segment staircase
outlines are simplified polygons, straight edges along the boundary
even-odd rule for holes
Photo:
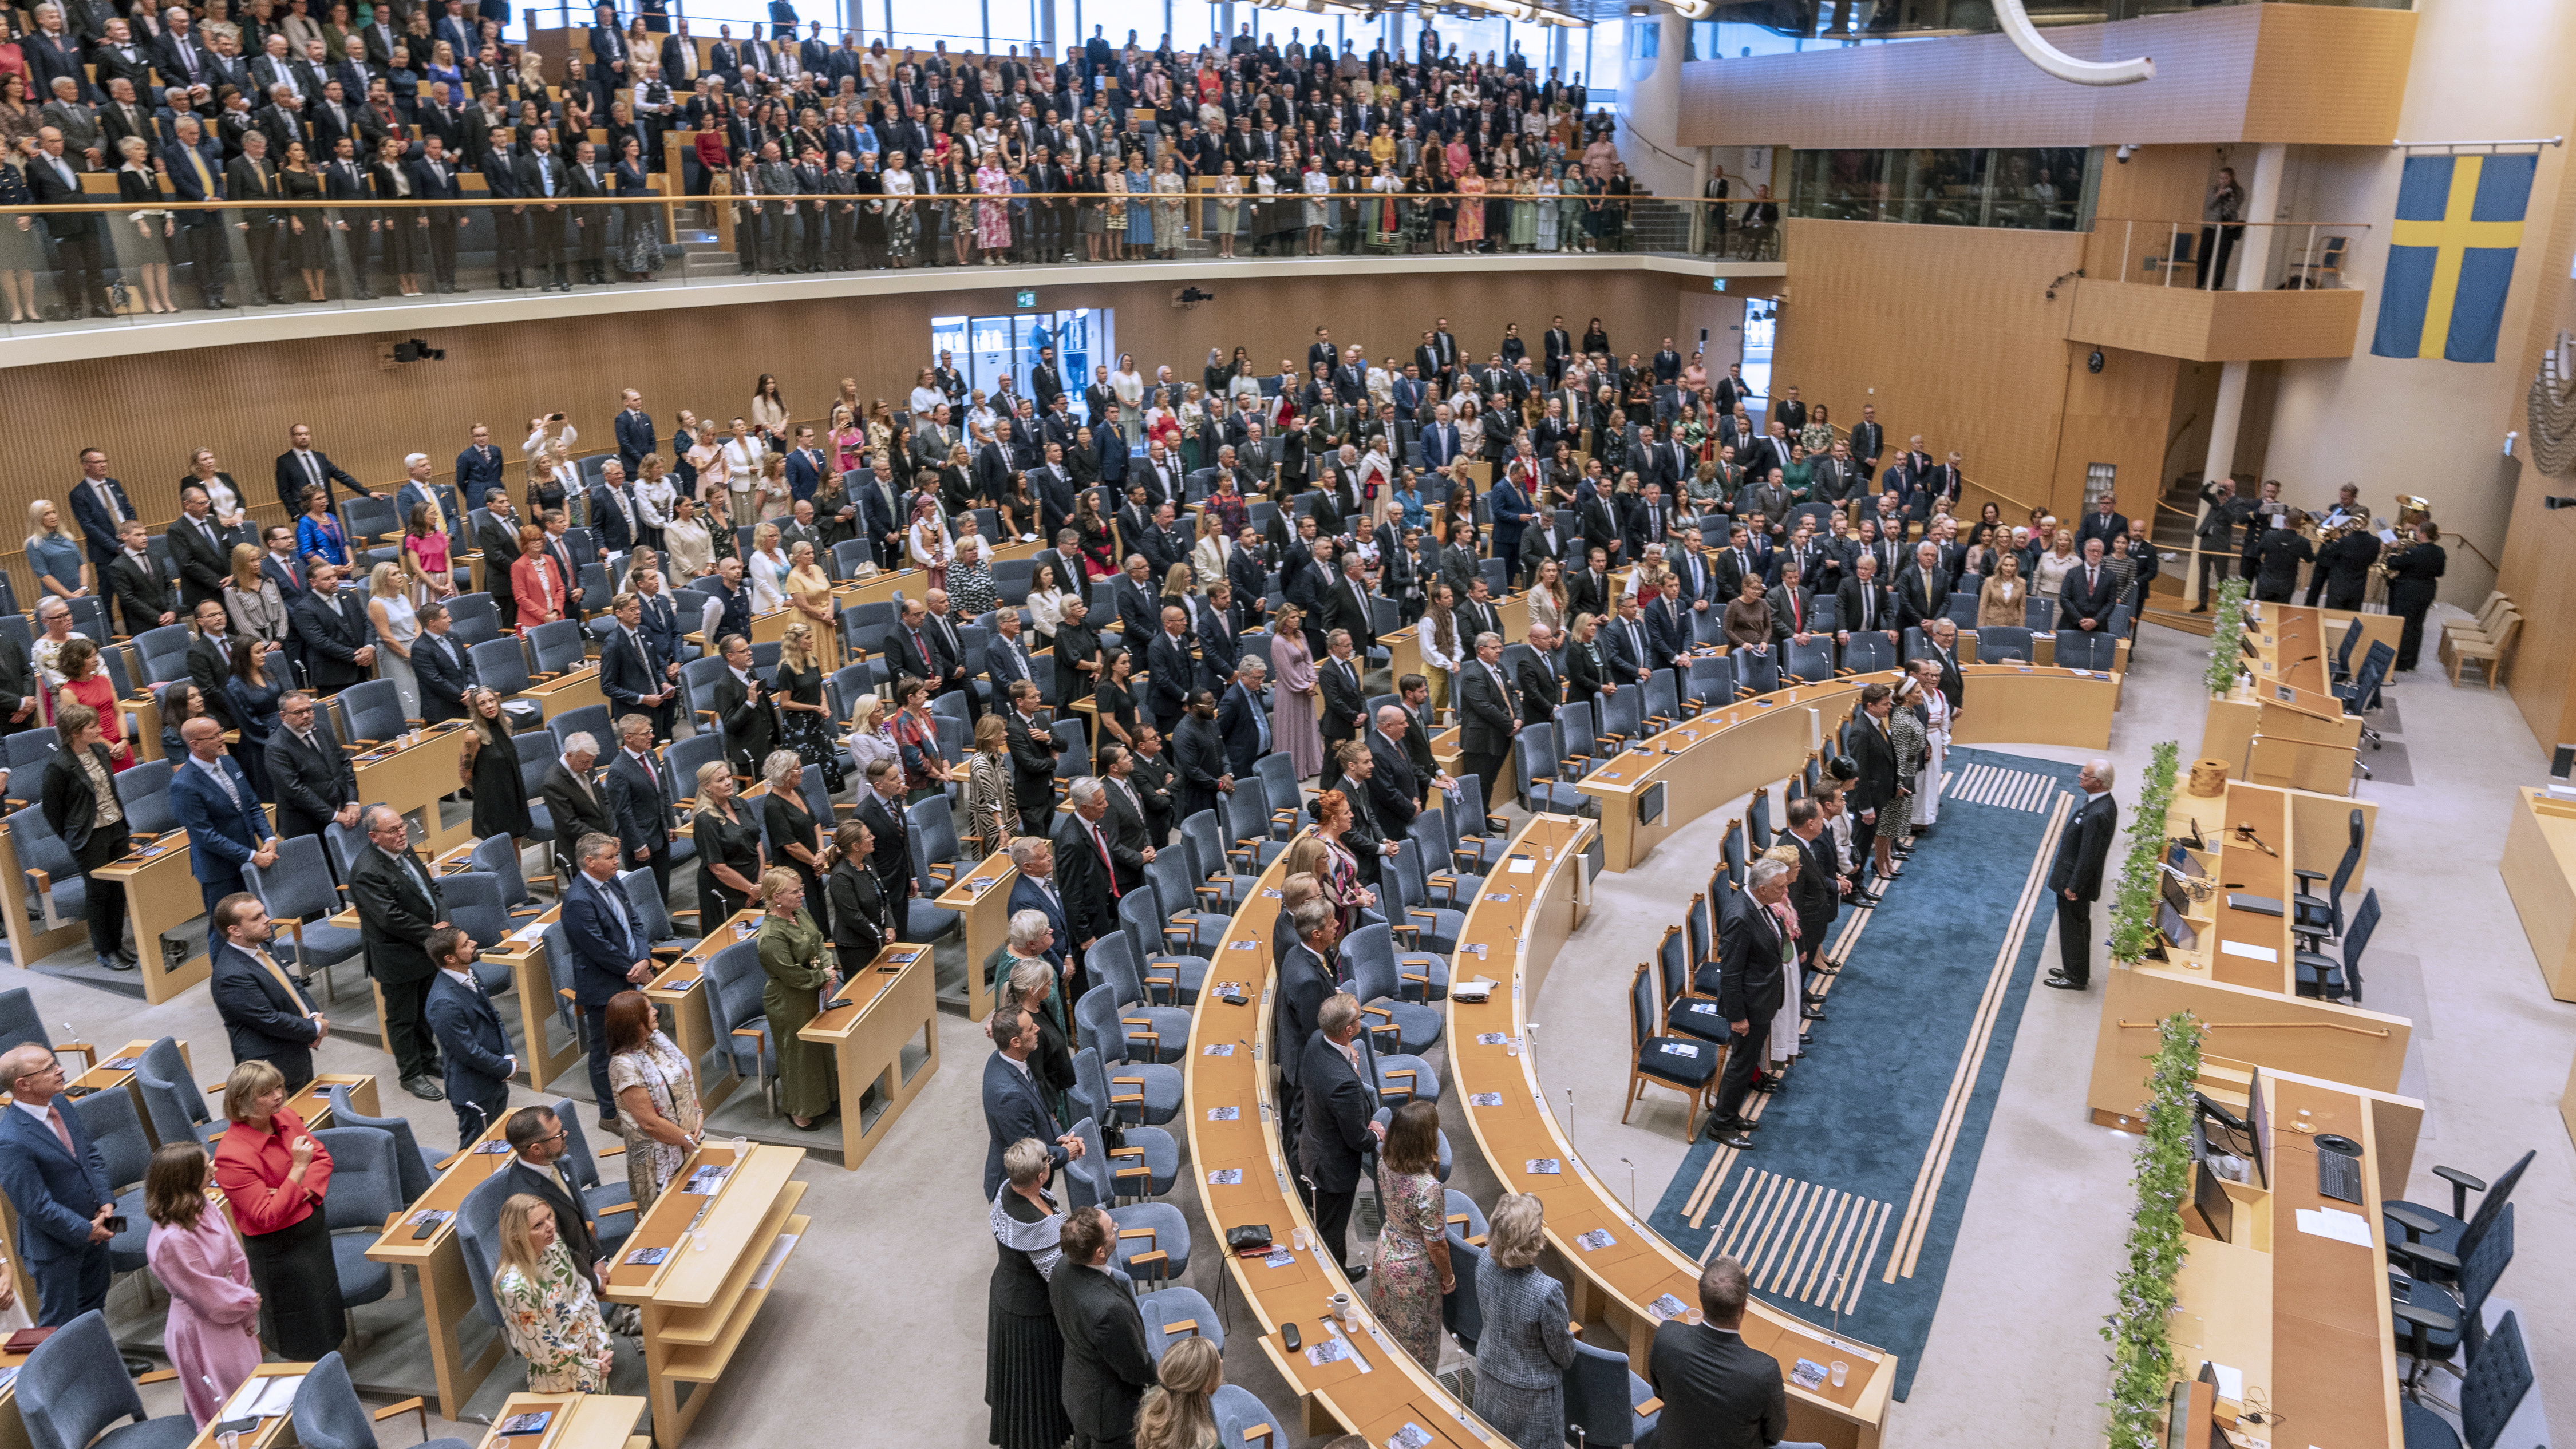
[[[2214,633],[2213,614],[2192,613],[2184,597],[2185,577],[2194,568],[2193,549],[2200,505],[2201,473],[2196,471],[2171,480],[2155,512],[2149,538],[2160,553],[2174,556],[2164,563],[2142,602],[2140,620],[2205,637]]]
[[[674,235],[666,250],[677,249],[679,274],[683,280],[699,280],[740,275],[739,261],[734,251],[720,243],[709,205],[701,198],[693,204],[678,206],[673,213]]]

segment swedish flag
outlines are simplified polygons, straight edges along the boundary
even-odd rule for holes
[[[2372,352],[2374,356],[2435,358],[2466,362],[2492,362],[2537,160],[2534,154],[2413,157],[2404,163]]]

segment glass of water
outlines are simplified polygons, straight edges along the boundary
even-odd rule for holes
[[[738,1164],[743,1160],[749,1148],[748,1138],[739,1134],[731,1139],[729,1146],[732,1154],[732,1161]]]
[[[1840,1361],[1834,1361],[1830,1367],[1830,1374],[1832,1385],[1838,1388],[1845,1386],[1849,1372],[1847,1363]]]

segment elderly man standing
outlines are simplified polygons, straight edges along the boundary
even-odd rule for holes
[[[2056,897],[2062,965],[2043,980],[2054,989],[2082,991],[2089,986],[2093,906],[2099,895],[2104,868],[2116,834],[2118,809],[2110,793],[2115,771],[2107,759],[2094,759],[2081,768],[2078,783],[2087,798],[2064,833],[2048,878],[2048,887]]]
[[[0,1114],[0,1190],[5,1190],[20,1222],[19,1245],[39,1293],[37,1320],[42,1327],[59,1327],[104,1305],[112,1278],[107,1244],[114,1235],[106,1223],[116,1209],[104,1159],[78,1113],[64,1110],[60,1097],[67,1080],[52,1050],[40,1044],[26,1042],[0,1056],[0,1078],[10,1095],[10,1107]],[[147,1372],[150,1365],[128,1359],[129,1372]]]
[[[1772,908],[1787,900],[1793,866],[1766,858],[1752,866],[1748,890],[1730,902],[1721,934],[1724,949],[1714,971],[1716,979],[1699,983],[1704,991],[1712,987],[1737,1042],[1755,1044],[1753,1049],[1730,1050],[1707,1131],[1714,1141],[1742,1152],[1751,1150],[1753,1125],[1742,1116],[1742,1105],[1765,1054],[1758,1046],[1769,1039],[1771,1018],[1786,1003],[1787,967],[1794,956],[1796,942],[1786,934]],[[1703,965],[1702,977],[1712,973]]]
[[[410,849],[407,823],[401,814],[384,805],[369,807],[362,816],[370,846],[359,851],[348,885],[360,918],[369,974],[376,980],[384,1005],[385,1043],[395,1058],[402,1087],[426,1102],[445,1100],[439,1081],[443,1071],[425,1015],[427,997],[438,970],[425,945],[433,929],[450,926],[439,885]]]

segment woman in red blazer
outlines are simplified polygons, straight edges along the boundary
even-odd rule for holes
[[[543,551],[545,534],[537,528],[522,527],[519,536],[521,557],[510,565],[513,594],[517,611],[516,628],[523,634],[532,627],[562,618],[569,585]]]
[[[268,1061],[254,1058],[238,1064],[227,1079],[223,1103],[231,1124],[214,1150],[214,1174],[243,1240],[268,1339],[289,1359],[309,1362],[338,1349],[343,1337],[345,1314],[323,1204],[332,1168],[331,1157],[297,1115],[284,1107],[287,1095],[282,1074]]]

